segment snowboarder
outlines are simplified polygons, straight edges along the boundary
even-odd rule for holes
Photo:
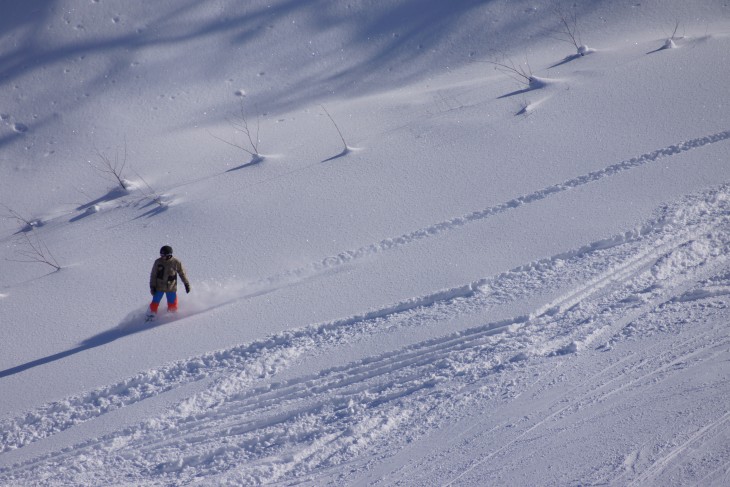
[[[155,262],[152,269],[150,277],[150,291],[153,297],[152,301],[149,307],[148,319],[153,319],[156,315],[162,298],[166,295],[168,312],[177,312],[177,277],[179,275],[184,284],[186,293],[190,293],[190,285],[182,264],[179,260],[173,257],[173,250],[169,245],[165,245],[160,250],[160,257]]]

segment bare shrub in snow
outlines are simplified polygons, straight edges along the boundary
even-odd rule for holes
[[[677,37],[677,32],[680,25],[679,21],[676,21],[674,29],[671,35],[666,40],[662,48],[663,49],[669,49],[676,48],[676,44],[675,41],[684,37]]]
[[[11,208],[6,205],[2,204],[5,209],[6,214],[2,216],[2,218],[16,220],[22,227],[21,231],[26,232],[43,225],[43,221],[39,219],[31,219],[26,217],[22,215],[18,212]]]
[[[167,208],[168,204],[160,193],[153,189],[147,182],[139,173],[135,172],[135,174],[139,180],[143,183],[138,189],[144,197],[154,203],[158,208],[163,209]]]
[[[521,64],[517,64],[510,58],[503,57],[502,61],[487,61],[487,63],[492,64],[496,70],[508,76],[521,84],[533,89],[545,87],[546,81],[533,75],[528,60]]]
[[[581,39],[577,14],[574,10],[570,11],[559,2],[556,2],[552,8],[552,13],[559,23],[559,27],[552,31],[553,37],[564,42],[571,44],[575,47],[577,55],[582,56],[593,51],[585,45]]]
[[[239,149],[248,154],[251,158],[251,163],[263,161],[264,157],[259,151],[259,130],[260,128],[259,119],[257,118],[255,130],[250,127],[245,111],[243,98],[240,101],[239,113],[234,117],[228,120],[234,131],[243,135],[243,143],[236,143],[217,136],[209,132],[212,137],[226,144]]]
[[[119,187],[125,191],[129,191],[133,188],[133,184],[122,176],[123,175],[127,161],[127,145],[125,140],[124,144],[123,155],[120,160],[119,149],[116,150],[113,160],[99,150],[95,149],[97,156],[100,161],[98,164],[89,163],[92,167],[109,178],[116,183]]]
[[[667,35],[665,40],[662,46],[654,50],[647,53],[647,54],[651,54],[668,49],[673,49],[677,47],[676,42],[677,41],[684,38],[684,36],[678,36],[677,34],[680,26],[680,22],[676,21],[671,35]]]
[[[319,105],[321,107],[336,129],[343,144],[343,151],[336,155],[322,162],[325,162],[343,156],[347,154],[352,151],[352,148],[348,146],[348,145],[339,127],[333,118],[323,105]]]
[[[57,271],[61,269],[61,266],[45,244],[32,232],[24,233],[17,244],[21,247],[16,253],[21,257],[18,259],[6,259],[10,261],[28,263],[41,263],[52,267]],[[30,235],[35,236],[32,239]]]
[[[515,115],[521,115],[526,117],[530,115],[534,108],[532,104],[526,99],[522,99],[519,104],[518,106],[518,110],[516,111]]]

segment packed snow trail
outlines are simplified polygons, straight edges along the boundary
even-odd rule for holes
[[[259,484],[290,480],[337,484],[376,481],[366,472],[378,472],[379,478],[416,482],[417,474],[401,466],[388,468],[376,451],[390,457],[452,427],[464,437],[479,435],[493,439],[480,444],[486,451],[455,475],[440,478],[456,485],[483,469],[506,472],[525,460],[516,453],[524,442],[543,433],[550,424],[637,392],[638,388],[718,356],[728,358],[730,338],[711,316],[721,314],[730,301],[730,185],[662,208],[656,218],[639,229],[479,281],[353,317],[281,333],[264,340],[169,364],[113,385],[55,403],[2,422],[1,484],[6,485],[130,484],[153,485],[195,483],[203,475],[209,485],[226,483]],[[541,296],[543,303],[527,314],[480,325],[308,374],[297,374],[293,367],[310,357],[404,330],[480,314],[508,303]],[[80,423],[100,419],[110,411],[143,401],[202,379],[212,380],[203,390],[140,423],[80,443],[73,449],[43,451],[43,440]],[[585,481],[657,483],[685,457],[665,447],[627,471],[617,464],[585,465]],[[694,433],[688,433],[680,446],[727,437],[730,427],[726,413],[715,408]],[[478,404],[491,408],[500,421],[516,421],[512,427],[459,427],[464,415]],[[558,387],[560,374],[577,374],[571,364],[590,355],[606,365],[582,376],[566,394]],[[520,399],[535,394],[547,396],[543,410],[530,412],[522,421],[514,412],[535,402]],[[730,451],[712,451],[716,476],[721,476]],[[629,343],[644,340],[652,344],[621,356],[612,356]],[[440,446],[424,456],[426,464],[438,457]],[[687,322],[707,324],[699,330],[685,330]],[[671,337],[672,346],[654,337]],[[286,369],[288,379],[276,379]]]

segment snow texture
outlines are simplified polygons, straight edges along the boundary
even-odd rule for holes
[[[3,5],[0,35],[0,486],[88,485],[515,486],[555,485],[721,486],[730,484],[730,96],[730,5],[714,1],[577,2],[563,5],[581,35],[578,52],[553,36],[562,23],[548,2],[400,0],[372,2],[34,0]],[[187,270],[193,290],[179,293],[179,310],[146,323],[149,272],[161,245],[171,245]]]

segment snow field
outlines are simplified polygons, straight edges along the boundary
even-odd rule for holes
[[[149,371],[115,385],[48,406],[2,424],[4,451],[22,447],[82,422],[203,378],[213,378],[211,385],[160,415],[70,450],[47,454],[42,463],[32,459],[2,473],[2,481],[21,484],[39,476],[51,464],[63,472],[54,483],[108,483],[124,478],[131,483],[186,483],[200,476],[217,481],[254,484],[314,475],[381,449],[392,451],[423,435],[430,435],[449,419],[456,419],[475,403],[504,407],[537,386],[529,379],[530,371],[541,370],[538,377],[572,365],[576,355],[608,353],[626,341],[663,332],[681,337],[673,349],[641,361],[630,355],[584,384],[589,388],[536,424],[519,428],[493,455],[499,455],[554,419],[570,413],[577,403],[601,403],[653,377],[668,373],[679,362],[699,363],[699,356],[727,353],[728,338],[720,339],[720,328],[711,327],[698,336],[687,330],[681,315],[697,308],[696,313],[711,314],[717,305],[725,302],[730,285],[728,264],[730,188],[725,187],[687,199],[665,209],[638,231],[588,246],[572,253],[536,262],[495,277],[365,315],[288,332],[259,342],[194,358]],[[279,381],[275,378],[313,353],[322,354],[344,344],[354,346],[365,337],[445,320],[491,308],[528,294],[549,295],[549,289],[567,290],[528,315],[490,323],[312,374]],[[698,436],[726,433],[727,414]],[[651,478],[654,467],[631,481]]]
[[[729,375],[730,225],[728,73],[729,7],[717,1],[578,2],[568,8],[578,14],[581,40],[573,46],[555,40],[557,20],[547,5],[524,0],[333,2],[145,0],[40,0],[4,6],[0,32],[0,485],[333,485],[562,486],[566,485],[719,486],[730,483]],[[144,325],[149,267],[162,244],[171,244],[186,265],[194,290],[181,296],[180,312]],[[52,252],[62,269],[19,259],[35,249]],[[242,118],[261,135],[256,148],[241,131]],[[125,161],[120,180],[102,169]]]

